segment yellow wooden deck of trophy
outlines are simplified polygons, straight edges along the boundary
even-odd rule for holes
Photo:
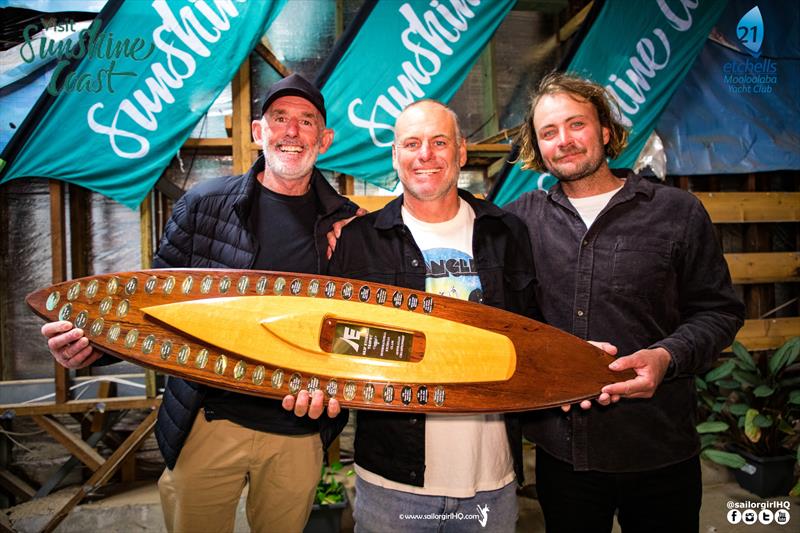
[[[347,279],[291,273],[228,270],[178,269],[115,273],[69,281],[34,292],[26,299],[35,312],[47,320],[69,320],[84,330],[93,347],[142,366],[220,388],[274,398],[320,388],[346,406],[362,409],[431,412],[495,412],[528,410],[555,406],[597,396],[603,385],[630,378],[632,373],[613,373],[606,367],[612,358],[586,342],[534,320],[483,305],[407,289]]]

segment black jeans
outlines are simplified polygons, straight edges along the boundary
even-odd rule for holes
[[[699,512],[702,500],[702,487],[699,457],[656,470],[630,473],[608,473],[593,471],[574,471],[572,465],[558,460],[537,447],[536,454],[536,482],[539,501],[544,514],[547,533],[596,533],[612,531],[614,512],[618,512],[618,519],[623,533],[697,533],[699,528]]]

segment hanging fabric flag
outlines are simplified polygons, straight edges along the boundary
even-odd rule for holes
[[[637,4],[634,10],[629,2],[618,0],[608,0],[602,6],[596,18],[566,70],[604,85],[620,109],[619,121],[630,129],[628,148],[609,165],[614,168],[631,168],[652,132],[659,117],[695,60],[713,26],[724,9],[727,0],[662,0]],[[515,199],[524,192],[538,188],[540,183],[552,185],[555,181],[551,176],[540,177],[536,172],[521,171],[518,167],[496,183],[490,197],[497,205],[503,205]]]
[[[397,181],[396,173],[392,170],[391,153],[395,119],[408,104],[426,98],[448,102],[459,88],[476,60],[516,0],[455,0],[445,1],[409,0],[404,2],[388,1],[366,3],[317,77],[317,81],[328,103],[328,126],[335,130],[335,141],[329,150],[318,159],[319,168],[346,173],[386,188],[393,188]]]
[[[79,31],[76,37],[61,40],[56,43],[23,43],[20,52],[23,60],[55,55],[57,64],[48,84],[33,110],[6,147],[0,161],[1,183],[21,177],[40,177],[67,181],[103,194],[131,208],[139,205],[201,117],[223,89],[284,5],[286,0],[153,1],[149,2],[110,0],[89,27]]]

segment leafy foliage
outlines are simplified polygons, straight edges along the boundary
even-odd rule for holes
[[[734,450],[739,449],[754,455],[765,457],[791,454],[796,456],[800,464],[800,361],[800,337],[794,337],[772,353],[765,353],[755,358],[739,341],[732,345],[734,357],[725,360],[702,377],[695,378],[701,422],[697,427],[703,450],[700,455],[714,462],[733,468],[741,468],[747,461]],[[800,481],[792,490],[793,494],[800,495]]]
[[[323,465],[319,482],[317,486],[314,503],[320,505],[328,505],[338,503],[345,501],[345,496],[346,490],[344,484],[337,479],[334,474],[340,471],[343,467],[342,463],[337,462],[329,466]],[[354,475],[354,471],[350,470],[344,475],[349,476]]]

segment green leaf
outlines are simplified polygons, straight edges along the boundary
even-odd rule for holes
[[[707,383],[698,376],[695,376],[695,386],[697,390],[705,391],[709,389]]]
[[[701,449],[705,449],[709,447],[714,445],[717,441],[718,435],[716,434],[711,433],[707,434],[704,434],[700,436]]]
[[[747,370],[756,370],[756,366],[754,361],[751,355],[743,345],[739,341],[734,341],[732,346],[732,350],[737,359],[740,364],[739,366]]]
[[[706,382],[714,382],[729,376],[736,366],[734,360],[727,360],[717,367],[708,372],[706,376]]]
[[[750,386],[755,387],[762,384],[763,380],[756,374],[751,372],[747,372],[737,369],[732,372],[732,377],[742,384]]]
[[[717,382],[717,386],[721,389],[736,390],[740,390],[743,385],[734,379],[722,379]]]
[[[800,376],[796,377],[783,379],[778,382],[779,386],[785,388],[791,388],[797,385],[800,385]]]
[[[794,390],[792,391],[791,391],[789,396],[788,403],[798,405],[800,405],[800,390]]]
[[[790,489],[789,496],[796,497],[800,496],[800,480],[799,480],[791,490]]]
[[[740,469],[746,464],[746,460],[739,454],[712,449],[706,449],[701,452],[701,456],[702,456],[716,463],[736,469]]]
[[[696,426],[697,432],[701,434],[712,433],[717,433],[725,431],[729,429],[729,424],[725,422],[719,421],[707,421],[709,422],[704,422]]]
[[[773,424],[773,420],[771,416],[759,414],[753,419],[753,424],[760,428],[771,427]]]
[[[721,413],[725,404],[722,402],[716,402],[712,407],[712,411],[715,413]]]
[[[759,385],[753,392],[754,396],[759,397],[767,397],[771,395],[775,392],[775,389],[767,385]]]
[[[740,403],[728,404],[728,411],[732,414],[736,416],[742,416],[746,413],[749,408],[747,404]]]
[[[753,443],[759,442],[761,435],[761,429],[754,422],[756,418],[760,413],[755,409],[748,409],[745,415],[745,419],[744,428],[746,437]]]
[[[775,375],[786,366],[796,359],[800,350],[800,337],[794,337],[785,343],[773,353],[768,362],[768,368],[771,376]]]

